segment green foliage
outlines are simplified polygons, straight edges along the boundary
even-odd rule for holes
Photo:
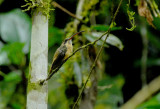
[[[115,3],[114,5],[113,0],[101,0],[100,4],[100,8],[97,12],[97,17],[96,15],[97,21],[98,19],[100,23],[105,24],[109,24],[111,20],[111,19],[113,16],[113,11],[112,13]],[[114,2],[116,2],[115,0]]]
[[[94,8],[94,6],[100,1],[98,0],[86,0],[83,2],[85,2],[83,6],[82,17],[83,15],[82,19],[84,16],[84,21],[85,23],[89,22],[90,10]]]
[[[0,71],[0,76],[4,77],[3,78],[1,82],[0,80],[0,109],[5,109],[11,107],[9,108],[16,109],[24,109],[25,105],[25,97],[24,93],[26,89],[22,86],[19,86],[17,89],[17,85],[21,83],[22,81],[22,77],[23,67],[25,70],[26,59],[27,59],[25,55],[29,53],[30,40],[31,32],[31,21],[28,15],[24,13],[19,9],[14,9],[9,12],[3,13],[0,14],[0,36],[3,42],[0,41],[0,66],[6,66],[7,68],[10,72],[4,72]],[[21,89],[21,90],[19,93],[19,89]],[[24,72],[27,73],[27,71]]]
[[[0,0],[0,6],[2,4],[4,0]]]
[[[0,14],[0,33],[1,37],[5,42],[10,43],[17,42],[21,42],[25,44],[23,49],[24,53],[28,53],[29,51],[30,40],[31,32],[31,21],[28,15],[24,13],[19,9],[15,9],[11,11],[6,13]]]
[[[135,6],[138,6],[140,4],[140,0],[136,0]]]
[[[0,62],[1,65],[12,64],[10,63],[15,64],[21,66],[23,66],[25,63],[25,55],[22,50],[24,45],[25,44],[21,43],[15,42],[16,43],[8,44],[7,44],[1,48],[0,53],[1,64]]]
[[[85,0],[85,2],[83,6],[84,10],[82,14],[83,16],[87,16],[87,15],[89,11],[90,10],[100,1],[98,0]]]
[[[160,58],[148,58],[147,61],[147,66],[150,67],[156,66],[160,66]],[[136,60],[134,64],[135,66],[136,67],[140,67],[141,65],[141,60],[137,60],[137,62]]]
[[[135,12],[129,10],[130,0],[129,1],[129,3],[127,5],[127,13],[129,17],[129,20],[132,26],[129,30],[129,28],[125,28],[129,31],[132,31],[136,28],[134,16]]]
[[[145,102],[136,108],[137,109],[159,109],[160,107],[160,93],[159,93],[153,97],[149,100]]]
[[[12,96],[16,88],[16,84],[12,82],[7,82],[1,81],[0,84],[0,96],[1,94],[0,101],[0,108],[3,109],[5,108]]]
[[[153,23],[158,31],[159,29],[160,31],[160,17],[155,17],[153,21]]]
[[[16,9],[9,12],[3,13],[0,14],[0,40],[3,39],[0,42],[0,64],[3,69],[7,68],[7,71],[5,72],[0,71],[0,109],[25,109],[26,105],[26,91],[25,82],[27,79],[29,70],[29,66],[25,63],[29,61],[29,50],[31,31],[31,21],[28,15],[24,14],[20,9]],[[73,44],[74,49],[75,49],[89,42],[93,42],[94,41],[101,36],[102,32],[107,31],[109,27],[108,25],[110,22],[114,12],[116,9],[118,1],[114,0],[84,0],[84,3],[81,14],[83,19],[84,19],[85,23],[81,23],[75,29],[74,25],[74,21],[72,18],[70,22],[66,22],[68,27],[59,29],[53,25],[57,18],[58,14],[66,14],[62,12],[55,13],[55,18],[51,25],[49,24],[49,63],[52,59],[54,52],[59,46],[66,37],[68,37],[77,31],[84,30],[86,31],[79,37],[74,37]],[[88,54],[92,54],[94,60],[100,45],[102,45],[105,37],[96,43],[97,45],[92,47],[96,50],[90,53],[89,49],[84,49],[78,52],[69,60],[64,64],[61,68],[53,77],[49,82],[48,86],[49,90],[48,107],[50,109],[69,109],[69,105],[73,103],[73,99],[68,99],[65,92],[67,88],[71,85],[76,84],[80,90],[88,75],[88,72],[92,63],[91,57]],[[121,90],[124,83],[124,78],[120,75],[111,77],[106,75],[104,70],[108,70],[108,66],[112,66],[112,63],[106,63],[107,60],[110,59],[110,55],[106,52],[102,52],[102,53],[96,64],[95,73],[96,78],[98,81],[98,95],[96,100],[95,109],[118,109],[117,105],[123,103],[122,92]],[[106,42],[105,47],[114,46],[121,50],[125,47],[119,37],[123,31],[123,23],[118,21],[122,21],[127,16],[120,16],[128,13],[130,24],[131,22],[132,27],[128,29],[129,31],[133,31],[135,28],[135,19],[137,19],[137,30],[142,27],[138,26],[139,20],[136,12],[131,11],[129,2],[126,9],[126,1],[124,1],[121,8],[121,13],[116,17],[116,23],[120,25],[116,26],[113,22],[111,30],[112,34],[110,34]],[[147,34],[149,42],[149,57],[147,61],[147,67],[160,66],[160,60],[158,56],[160,48],[160,40],[158,36],[156,30],[151,30],[147,28]],[[35,2],[37,0],[26,0],[26,11],[31,9],[35,11],[37,7],[42,7],[37,9],[37,10],[42,12],[44,15],[49,16],[50,7],[48,8],[50,4],[45,4],[45,0],[39,3]],[[159,93],[157,95],[144,103],[137,109],[144,109],[159,108]],[[157,29],[160,30],[160,25],[159,18],[154,18],[153,22]],[[87,84],[86,89],[92,88],[92,83],[90,80]],[[74,12],[77,10],[70,10],[70,8],[67,8],[66,4],[61,4],[72,12]],[[136,5],[138,6],[140,0],[136,0]],[[76,1],[72,0],[70,1],[66,0],[66,1],[71,3]],[[139,68],[141,64],[139,59],[138,64]],[[128,40],[127,39],[124,44],[128,44]],[[92,22],[92,16],[95,21],[96,22]],[[126,47],[126,51],[131,48]],[[118,74],[127,72],[117,72]],[[123,40],[125,40],[125,35],[123,36]],[[56,25],[59,25],[58,22],[56,22]],[[64,36],[64,31],[67,33]],[[31,86],[35,87],[33,83]],[[156,57],[152,57],[153,54]],[[119,57],[115,58],[119,60]],[[118,68],[115,65],[114,68]],[[72,91],[75,91],[74,87]],[[139,35],[138,32],[135,34]],[[0,0],[0,2],[4,0]],[[61,3],[61,1],[57,2]],[[66,25],[60,24],[64,26]],[[150,68],[150,72],[152,71]]]
[[[0,109],[4,109],[8,103],[14,93],[16,89],[16,85],[21,82],[21,72],[17,70],[17,71],[10,72],[8,75],[4,75],[4,81],[0,81],[0,96],[1,94],[0,101]]]
[[[21,76],[21,71],[15,71],[11,72],[5,76],[4,77],[4,81],[7,82],[19,83],[22,79]]]
[[[13,103],[12,106],[14,109],[21,109],[22,106],[21,105],[17,103]]]
[[[79,64],[76,62],[74,62],[74,68],[75,78],[77,82],[77,86],[78,84],[79,88],[82,84],[82,74],[81,73],[82,71]]]
[[[62,81],[63,81],[64,77],[62,73],[61,75],[59,71],[57,74],[54,75],[56,76],[52,76],[54,77],[50,80],[48,86],[49,84],[48,89],[48,94],[49,98],[48,99],[49,107],[51,107],[57,109],[68,109],[67,101],[64,90],[65,90],[66,84],[64,85]]]
[[[98,83],[98,95],[96,103],[95,109],[117,109],[118,107],[117,108],[117,103],[121,103],[119,104],[123,103],[122,93],[121,89],[122,91],[122,87],[124,83],[124,79],[123,76],[119,75],[114,77],[104,76]]]
[[[108,25],[102,25],[98,24],[96,25],[91,25],[91,30],[102,31],[106,31],[110,28],[109,27]],[[121,27],[114,27],[110,30],[112,31],[121,30],[123,28]]]
[[[123,46],[124,47],[120,39],[116,36],[112,34],[110,34],[106,41],[106,43],[116,47],[120,50],[123,50]],[[95,41],[98,37],[102,35],[102,33],[100,32],[93,32],[90,34],[85,34],[85,39],[86,37],[88,41],[89,40],[91,42]],[[105,37],[104,37],[96,43],[98,44],[96,45],[102,45],[104,40],[105,40]],[[108,47],[106,44],[105,47]]]
[[[52,10],[54,9],[50,9],[51,5],[50,1],[51,3],[51,0],[39,0],[39,2],[36,0],[25,0],[26,4],[21,7],[27,7],[29,8],[22,10],[24,11],[28,11],[32,9],[36,9],[37,10],[34,10],[38,12],[36,13],[41,12],[48,18],[51,16],[49,14],[51,10]]]

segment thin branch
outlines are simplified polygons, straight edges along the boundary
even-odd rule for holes
[[[72,13],[63,7],[59,4],[57,2],[53,1],[51,4],[55,7],[57,7],[66,13],[74,18],[75,18],[80,21],[84,23],[84,21],[76,16],[76,15]]]
[[[54,74],[59,70],[64,63],[79,51],[82,49],[87,48],[89,46],[96,44],[97,42],[98,41],[104,36],[107,34],[107,38],[109,34],[112,27],[113,23],[114,22],[118,12],[121,5],[121,2],[124,0],[121,0],[117,9],[112,20],[109,28],[108,31],[107,31],[100,36],[99,38],[94,41],[82,46],[82,47],[77,48],[71,55],[67,58],[55,69],[51,72],[49,73],[52,74],[48,76],[45,80],[41,80],[40,83],[42,86],[44,83],[44,82],[49,80],[53,75]],[[105,40],[104,42],[106,42]]]
[[[118,13],[120,7],[123,0],[121,0],[119,3],[119,4],[115,13],[112,20],[109,28],[107,32],[104,33],[101,37],[102,37],[107,34],[107,35],[104,41],[103,42],[103,43],[98,53],[94,62],[93,63],[90,71],[86,81],[82,88],[82,89],[77,99],[72,108],[72,109],[76,109],[75,108],[79,101],[85,88],[88,81],[91,75],[93,70],[95,67],[95,65],[101,53],[104,46],[104,44],[105,44],[110,32],[112,27],[113,27],[113,24]]]
[[[82,46],[82,47],[77,48],[71,55],[67,58],[55,69],[51,72],[50,71],[51,76],[50,74],[46,79],[40,81],[40,84],[43,85],[45,81],[48,81],[53,75],[54,74],[59,70],[64,63],[74,55],[76,54],[76,52],[80,51],[80,50],[88,47],[89,46],[96,44],[97,42],[98,41],[104,36],[107,34],[106,38],[107,38],[109,34],[112,27],[113,23],[114,22],[120,7],[123,0],[121,0],[116,11],[112,20],[109,28],[108,31],[107,31],[100,36],[99,38],[94,41]],[[106,42],[106,39],[103,41]],[[93,70],[92,68],[91,70]]]
[[[97,39],[93,42],[87,43],[89,44],[83,45],[83,46],[78,48],[67,58],[55,69],[51,72],[50,71],[50,75],[44,80],[40,81],[40,83],[41,85],[45,83],[44,82],[49,80],[61,67],[64,63],[74,55],[79,51],[82,49],[87,48],[89,46],[96,44],[96,42],[100,40],[102,37],[108,33],[108,31],[103,34]]]
[[[145,86],[134,95],[133,97],[120,107],[120,109],[134,109],[139,105],[141,104],[149,98],[154,94],[160,90],[160,84],[159,86],[160,82],[160,76],[157,77],[153,80],[147,85]]]

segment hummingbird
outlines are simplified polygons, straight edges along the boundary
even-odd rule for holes
[[[82,32],[83,32],[85,31],[82,31],[78,32],[74,34],[69,38],[67,38],[63,41],[61,45],[56,51],[53,57],[52,66],[51,66],[47,80],[55,73],[52,73],[52,71],[56,69],[56,68],[62,64],[63,64],[63,63],[65,60],[66,59],[71,55],[73,51],[72,38],[76,35]]]

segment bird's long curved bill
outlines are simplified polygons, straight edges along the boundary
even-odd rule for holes
[[[76,35],[82,32],[83,32],[85,31],[81,31],[79,32],[78,32],[72,35],[68,40],[70,40]]]

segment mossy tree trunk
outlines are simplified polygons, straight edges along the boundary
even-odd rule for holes
[[[48,86],[47,81],[45,84],[41,85],[39,84],[40,80],[47,78],[48,60],[48,18],[43,14],[39,11],[35,11],[33,14],[32,22],[32,26],[31,43],[30,61],[29,74],[28,82],[27,97],[27,109],[47,109],[48,91]]]

